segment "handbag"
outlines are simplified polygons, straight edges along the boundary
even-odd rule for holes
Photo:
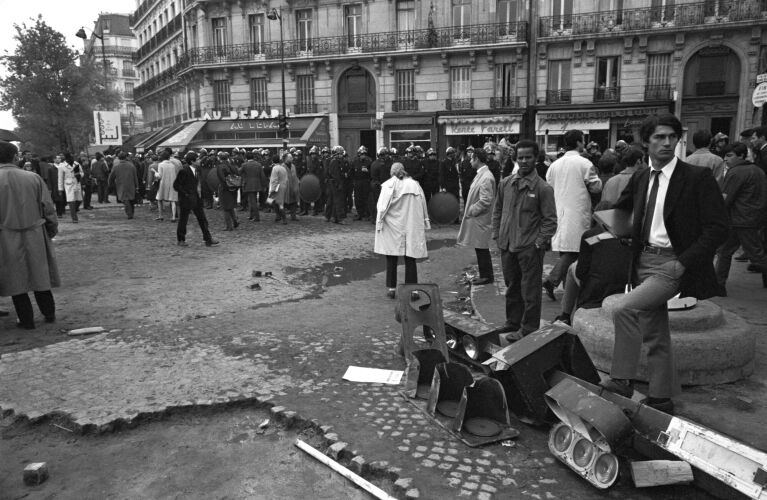
[[[242,179],[240,175],[234,174],[227,174],[225,177],[226,188],[230,191],[237,191],[242,185]]]

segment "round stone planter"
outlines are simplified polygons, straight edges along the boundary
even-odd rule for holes
[[[669,312],[671,337],[674,356],[680,380],[683,385],[701,385],[733,382],[747,377],[753,372],[755,351],[755,334],[745,320],[733,313],[726,311],[712,302],[703,299],[692,309]],[[573,326],[598,369],[610,373],[614,342],[614,329],[612,315],[623,293],[605,298],[602,308],[592,309],[578,309],[573,318]],[[646,348],[643,347],[637,380],[647,381],[646,358]]]

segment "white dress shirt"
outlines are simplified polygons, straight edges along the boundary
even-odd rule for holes
[[[663,216],[665,200],[670,180],[677,164],[678,159],[675,157],[661,169],[661,173],[657,175],[658,189],[648,241],[649,244],[657,247],[668,248],[672,247],[665,225]],[[652,188],[653,174],[653,167],[652,160],[650,160],[650,181],[647,192],[646,203],[649,199]]]

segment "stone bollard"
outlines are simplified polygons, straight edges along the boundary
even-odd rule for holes
[[[755,352],[755,333],[744,319],[707,300],[698,302],[694,309],[670,311],[669,316],[673,352],[681,385],[703,385],[733,382],[748,377],[753,372]],[[610,372],[614,341],[614,329],[612,315],[623,293],[605,298],[602,308],[590,309],[578,309],[573,318],[573,326],[598,370]],[[646,348],[643,348],[637,380],[647,381]]]

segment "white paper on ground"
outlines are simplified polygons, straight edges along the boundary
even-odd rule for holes
[[[396,385],[399,384],[403,375],[403,371],[381,369],[353,366],[349,366],[343,377],[344,380],[348,380],[354,382],[380,383]]]

